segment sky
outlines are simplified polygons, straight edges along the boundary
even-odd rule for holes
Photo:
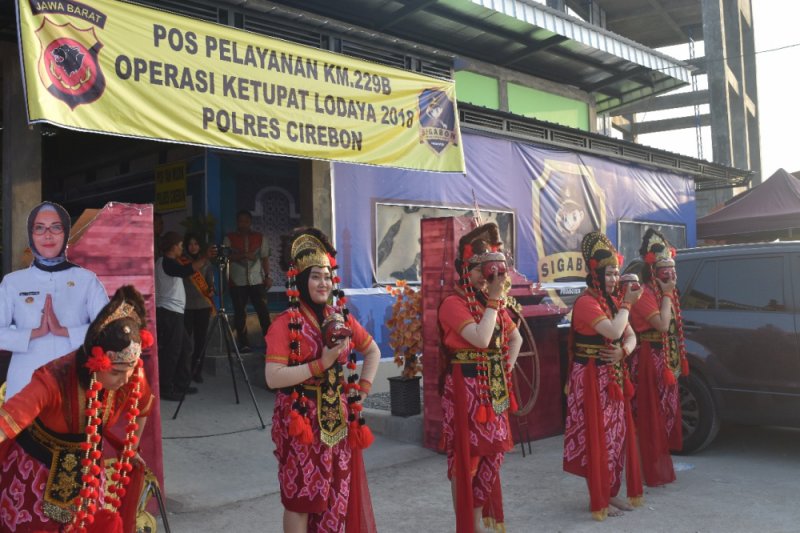
[[[759,124],[761,140],[762,175],[766,178],[781,167],[790,172],[800,171],[800,150],[796,128],[800,127],[800,105],[797,92],[798,80],[792,73],[800,64],[800,35],[797,31],[797,22],[800,15],[800,3],[794,0],[752,0],[757,58],[758,99],[761,113]],[[789,46],[782,50],[766,52],[772,49]]]
[[[800,126],[800,104],[797,92],[798,83],[795,71],[800,65],[800,34],[796,30],[800,12],[800,2],[793,0],[752,0],[753,18],[755,38],[758,100],[760,115],[759,123],[761,142],[762,176],[765,180],[781,167],[790,172],[800,171],[800,145],[797,134],[792,132]],[[670,132],[639,136],[640,143],[692,156],[699,157],[696,136],[692,130],[681,130],[676,132]],[[703,139],[703,159],[712,160],[710,133],[704,130]],[[661,50],[679,59],[688,59],[688,46]],[[644,118],[651,120],[666,117],[659,113],[650,113]],[[702,43],[696,48],[696,55],[702,55]],[[704,88],[704,80],[699,88]]]

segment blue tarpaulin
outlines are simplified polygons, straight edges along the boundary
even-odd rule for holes
[[[622,220],[685,225],[687,246],[695,243],[695,203],[693,180],[687,176],[618,161],[506,139],[463,133],[467,167],[466,175],[433,173],[335,163],[333,167],[333,183],[335,236],[344,287],[367,288],[392,276],[413,279],[415,259],[419,249],[419,213],[462,215],[472,208],[475,199],[482,210],[489,212],[510,211],[513,216],[512,241],[507,247],[513,249],[517,269],[532,280],[557,281],[575,278],[565,264],[560,273],[558,259],[574,257],[583,234],[594,229],[604,230],[613,242],[617,242],[617,222]],[[382,270],[381,265],[396,260],[398,266]],[[401,207],[400,215],[391,209],[395,203]],[[549,262],[546,274],[541,270]]]

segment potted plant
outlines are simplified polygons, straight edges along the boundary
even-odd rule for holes
[[[415,290],[402,280],[398,280],[396,286],[386,288],[397,299],[392,306],[392,314],[386,324],[390,332],[389,343],[394,352],[394,361],[401,370],[400,376],[388,377],[390,384],[390,402],[392,415],[405,417],[420,414],[421,410],[420,393],[422,338],[421,301],[421,291]]]

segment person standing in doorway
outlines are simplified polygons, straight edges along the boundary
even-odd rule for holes
[[[271,287],[272,281],[270,277],[269,260],[270,251],[263,234],[251,231],[252,217],[249,211],[243,209],[237,213],[237,230],[226,235],[223,245],[230,248],[230,275],[229,279],[234,310],[234,319],[237,336],[237,344],[241,353],[250,353],[252,350],[249,345],[247,334],[247,314],[246,307],[249,299],[255,309],[261,328],[261,339],[265,336],[270,324],[270,320],[267,304],[267,290]]]
[[[212,246],[205,255],[199,255],[197,259],[182,265],[180,260],[183,250],[183,241],[177,232],[166,232],[162,238],[161,243],[162,256],[156,261],[155,268],[156,298],[156,312],[160,393],[160,398],[178,402],[182,397],[182,393],[190,394],[197,393],[197,388],[190,386],[192,345],[184,324],[184,316],[186,305],[186,295],[183,278],[191,277],[197,272],[202,272],[209,258],[216,256],[216,248]]]
[[[202,383],[203,354],[205,350],[209,323],[214,310],[214,304],[212,299],[214,295],[214,275],[212,263],[207,261],[200,270],[195,272],[191,276],[183,278],[186,300],[184,323],[188,334],[192,341],[192,364],[193,374],[192,379],[197,383]],[[184,238],[183,247],[183,255],[180,261],[184,265],[189,264],[205,256],[205,243],[201,242],[199,237],[192,233],[187,233]]]

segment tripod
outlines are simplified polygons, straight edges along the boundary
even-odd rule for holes
[[[234,359],[237,361],[257,413],[262,429],[266,427],[252,388],[224,306],[224,289],[228,274],[229,260],[226,256],[217,257],[217,264],[220,276],[220,304],[216,309],[216,313],[210,325],[205,339],[200,357],[193,366],[191,374],[193,376],[202,368],[213,333],[218,329],[225,343],[228,362],[230,368],[236,404],[240,402],[234,367]],[[172,419],[176,419],[185,399],[190,382],[189,381],[181,393],[181,397]]]

